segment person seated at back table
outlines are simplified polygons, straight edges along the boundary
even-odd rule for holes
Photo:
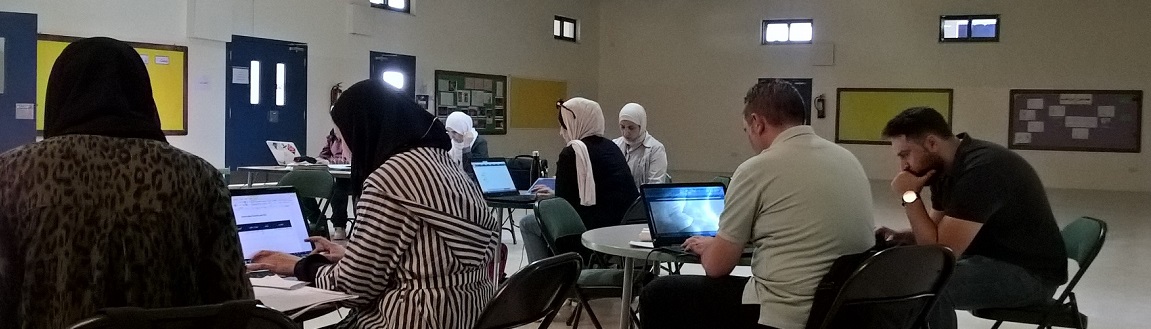
[[[541,195],[553,195],[564,199],[574,207],[589,230],[619,224],[628,207],[638,198],[639,194],[625,158],[615,143],[603,137],[604,129],[604,118],[599,103],[583,98],[577,97],[564,102],[556,101],[561,129],[560,133],[568,145],[560,153],[556,163],[555,191],[545,186],[533,186],[533,191]],[[546,258],[550,253],[537,218],[532,214],[521,219],[520,224],[524,242],[524,248],[530,261]]]
[[[452,148],[449,153],[454,160],[460,164],[464,171],[468,173],[474,180],[474,171],[470,164],[472,159],[488,158],[488,143],[473,127],[473,118],[462,112],[457,111],[450,114],[445,121],[446,130],[452,141]]]
[[[253,298],[253,290],[247,277],[228,191],[217,170],[205,160],[170,145],[164,137],[147,69],[134,49],[124,42],[103,37],[78,40],[65,48],[53,66],[47,84],[44,111],[44,140],[0,154],[0,329],[63,329],[107,307],[165,308],[202,305]]]
[[[966,133],[955,135],[942,115],[931,108],[919,107],[905,110],[889,121],[882,134],[891,141],[892,149],[900,160],[901,171],[891,182],[892,191],[901,197],[911,231],[898,232],[882,227],[876,232],[881,238],[915,244],[940,244],[951,248],[958,259],[954,272],[937,300],[928,321],[932,329],[952,329],[957,327],[955,310],[970,310],[982,308],[1020,307],[1048,303],[1057,288],[1067,280],[1067,257],[1060,231],[1052,212],[1043,186],[1036,172],[1021,156],[999,145],[973,138]],[[931,208],[918,196],[924,186],[931,188]]]
[[[613,140],[623,153],[632,173],[636,186],[652,183],[663,183],[669,180],[667,169],[668,164],[666,150],[663,144],[648,132],[647,112],[640,104],[628,103],[620,110],[619,121],[621,136]]]
[[[749,90],[744,100],[743,120],[748,139],[757,154],[739,166],[733,175],[716,237],[691,237],[682,245],[686,250],[698,254],[707,276],[677,275],[660,277],[644,287],[639,298],[643,328],[760,328],[799,329],[805,327],[813,302],[816,288],[835,260],[840,256],[862,252],[874,245],[870,184],[860,163],[849,151],[816,135],[810,126],[804,125],[804,104],[797,90],[787,82],[772,80],[758,83]],[[741,257],[745,244],[753,244],[751,278],[729,276]]]
[[[348,205],[351,189],[349,179],[336,177],[329,203],[332,210],[332,215],[329,219],[334,229],[330,236],[333,240],[341,240],[346,239],[347,235],[346,227],[349,219],[348,214]],[[333,128],[326,138],[325,145],[318,157],[319,163],[341,165],[350,165],[352,160],[352,154],[347,148],[342,135],[338,128]],[[318,214],[319,209],[317,203],[315,210]]]

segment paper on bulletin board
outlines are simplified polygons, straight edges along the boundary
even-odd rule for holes
[[[1073,128],[1072,131],[1072,139],[1081,140],[1085,140],[1089,139],[1089,130],[1091,129],[1085,128]]]
[[[1044,105],[1044,100],[1041,98],[1035,98],[1031,99],[1027,99],[1027,109],[1031,109],[1035,110],[1042,109]]]
[[[1098,109],[1098,117],[1104,118],[1108,118],[1115,117],[1116,106],[1099,106]]]
[[[1089,94],[1060,94],[1060,104],[1065,105],[1091,105],[1093,102],[1093,95]]]
[[[499,81],[495,81],[495,97],[498,98],[503,98],[504,96],[504,83]]]
[[[1098,117],[1071,116],[1067,116],[1065,126],[1071,128],[1098,128]]]
[[[1044,122],[1042,121],[1030,121],[1032,122],[1028,122],[1027,131],[1027,132],[1031,133],[1035,133],[1044,132]]]
[[[159,65],[167,65],[171,62],[168,56],[156,56],[155,59],[155,63]]]
[[[1051,117],[1061,117],[1065,116],[1066,112],[1066,106],[1062,105],[1053,105],[1048,107],[1048,108],[1049,113],[1047,114]]]
[[[472,104],[471,99],[471,95],[470,91],[466,90],[457,90],[456,93],[456,105],[463,107],[469,106]]]
[[[1019,120],[1024,121],[1031,121],[1036,120],[1036,110],[1021,110],[1020,113]]]
[[[439,79],[437,85],[438,91],[443,92],[449,91],[449,85],[448,80],[443,79]]]
[[[1031,143],[1031,133],[1023,132],[1016,132],[1014,138],[1014,143],[1017,144],[1026,144]]]
[[[451,92],[440,92],[439,97],[438,104],[442,106],[456,106],[455,97],[455,93]]]

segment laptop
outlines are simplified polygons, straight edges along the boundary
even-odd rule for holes
[[[472,160],[470,164],[475,174],[476,179],[481,189],[486,200],[494,201],[527,203],[536,201],[536,196],[526,191],[519,191],[516,187],[513,181],[505,160],[501,158],[481,158]]]
[[[296,158],[301,156],[297,148],[293,142],[277,141],[266,141],[266,144],[279,165],[288,165],[295,162]]]
[[[231,189],[231,201],[245,263],[250,263],[253,255],[262,250],[279,251],[302,257],[312,252],[313,248],[312,244],[306,240],[309,234],[295,189],[291,187],[273,187],[269,188]]]
[[[533,187],[541,185],[547,186],[550,189],[554,191],[555,189],[555,179],[554,177],[548,178],[550,177],[541,177],[536,180],[531,186]]]
[[[648,222],[653,247],[680,250],[683,242],[693,236],[715,236],[718,230],[719,217],[724,208],[725,185],[715,182],[701,183],[646,184],[641,186],[641,195],[648,212]]]

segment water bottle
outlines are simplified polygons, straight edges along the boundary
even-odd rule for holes
[[[531,172],[530,177],[531,175],[531,181],[534,182],[541,177],[541,169],[540,162],[539,151],[532,151],[532,159]]]

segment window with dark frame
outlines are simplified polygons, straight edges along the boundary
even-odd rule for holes
[[[998,42],[1000,33],[1000,19],[999,15],[945,15],[940,17],[940,23],[939,42]]]
[[[780,44],[808,44],[812,43],[813,37],[813,19],[771,19],[762,21],[761,30],[761,44],[765,45]]]
[[[400,12],[405,13],[410,13],[410,0],[369,0],[369,2],[372,7],[384,9],[392,11]]]
[[[554,16],[553,27],[553,35],[555,39],[573,42],[577,42],[578,23],[576,19],[560,16]]]

